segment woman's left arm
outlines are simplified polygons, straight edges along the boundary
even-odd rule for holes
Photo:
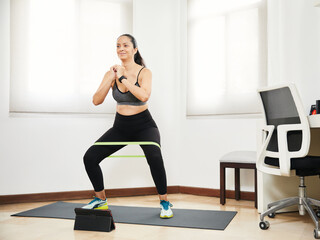
[[[152,74],[150,70],[145,68],[141,71],[140,75],[142,80],[139,88],[138,86],[137,86],[126,79],[123,79],[122,82],[133,95],[141,101],[143,102],[147,102],[151,94],[152,80]]]

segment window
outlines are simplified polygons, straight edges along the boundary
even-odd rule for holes
[[[132,32],[132,2],[124,0],[119,1],[101,0],[11,0],[11,13],[10,26],[11,47],[10,52],[11,56],[10,99],[10,112],[49,112],[72,113],[113,113],[115,104],[113,100],[107,105],[94,107],[92,103],[92,96],[97,89],[104,75],[112,65],[118,63],[116,51],[116,40],[119,35]]]
[[[187,115],[203,115],[232,114],[253,113],[260,112],[258,102],[257,93],[256,89],[266,83],[266,67],[267,63],[266,56],[266,4],[264,0],[188,0],[188,73],[187,96]]]

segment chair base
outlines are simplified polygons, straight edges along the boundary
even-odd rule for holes
[[[260,219],[261,221],[259,225],[261,229],[265,230],[269,228],[269,223],[268,221],[264,221],[264,216],[269,216],[270,218],[274,218],[275,216],[276,211],[288,207],[295,205],[298,205],[300,215],[305,215],[307,210],[315,225],[314,234],[315,239],[320,239],[320,227],[319,223],[320,213],[320,201],[318,200],[306,197],[306,188],[304,184],[304,177],[300,177],[299,196],[297,197],[288,198],[268,204],[268,210],[262,213],[261,212]],[[315,206],[319,208],[316,212],[314,211],[312,206]]]

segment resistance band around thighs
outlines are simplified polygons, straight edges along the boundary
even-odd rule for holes
[[[97,142],[93,144],[96,145],[125,145],[154,145],[160,148],[161,148],[159,144],[155,142],[147,141],[145,142]],[[145,157],[145,155],[112,155],[108,157],[115,157],[119,158],[124,157]]]

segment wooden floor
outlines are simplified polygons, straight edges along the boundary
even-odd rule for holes
[[[314,224],[308,215],[302,217],[297,213],[278,214],[275,219],[268,219],[271,227],[267,230],[260,230],[259,225],[259,215],[252,201],[237,201],[227,199],[226,205],[223,206],[219,204],[219,198],[206,197],[183,194],[171,194],[168,199],[174,204],[174,208],[214,210],[229,210],[238,212],[236,216],[224,231],[153,226],[126,224],[116,224],[116,230],[109,233],[102,232],[74,231],[73,228],[74,220],[53,219],[45,218],[10,217],[11,214],[42,206],[53,202],[43,202],[0,205],[0,240],[49,240],[53,239],[66,240],[108,239],[113,240],[132,240],[136,239],[151,240],[165,240],[170,239],[179,240],[226,239],[248,240],[250,239],[283,240],[287,239],[294,240],[309,240],[313,239]],[[156,196],[140,196],[138,197],[127,197],[109,198],[107,202],[111,205],[154,207],[159,207],[159,201]],[[90,200],[77,200],[72,202],[77,202],[86,203]]]

